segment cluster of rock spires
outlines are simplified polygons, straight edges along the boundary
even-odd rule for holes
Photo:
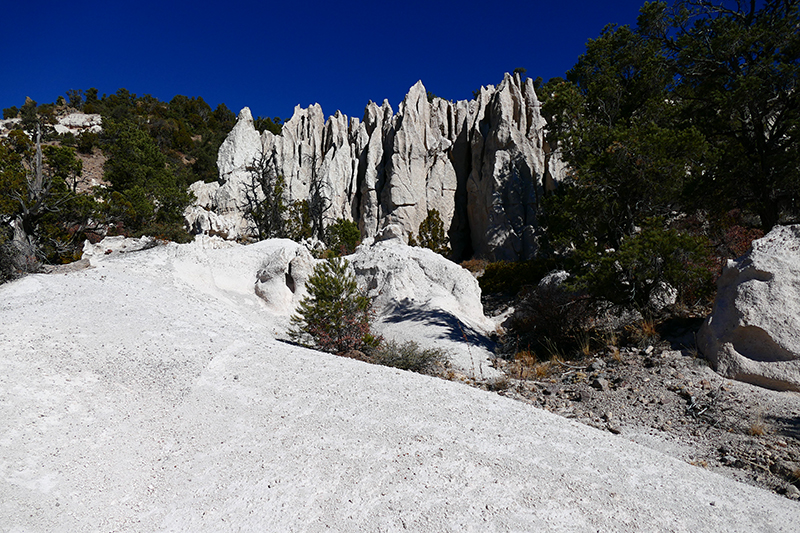
[[[236,238],[250,231],[242,216],[245,186],[251,180],[247,169],[258,156],[266,155],[269,171],[286,179],[288,201],[308,199],[315,179],[332,205],[326,214],[329,223],[340,217],[357,222],[364,239],[378,238],[386,228],[400,229],[405,236],[416,232],[430,210],[437,210],[447,228],[455,260],[474,255],[499,260],[527,259],[536,256],[539,230],[537,217],[544,192],[556,186],[564,167],[543,139],[545,124],[532,81],[507,74],[499,86],[482,87],[475,100],[453,102],[434,97],[431,102],[421,81],[413,86],[395,114],[388,102],[367,104],[363,121],[337,113],[326,120],[318,103],[302,110],[298,105],[279,135],[256,131],[249,108],[244,108],[218,154],[219,182],[192,184],[198,202],[187,210],[187,219],[196,233],[209,233]]]

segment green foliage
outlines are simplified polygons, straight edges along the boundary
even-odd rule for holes
[[[663,2],[649,2],[642,8],[636,28],[608,26],[587,48],[565,80],[553,79],[542,88],[543,112],[549,123],[548,140],[560,147],[573,172],[573,189],[583,200],[574,202],[581,210],[587,205],[599,207],[598,213],[588,212],[594,220],[577,223],[595,234],[592,224],[600,225],[600,237],[614,247],[644,218],[665,214],[671,210],[703,209],[721,213],[736,207],[757,213],[764,230],[769,230],[783,216],[786,221],[800,217],[797,197],[800,192],[800,95],[796,89],[800,80],[800,16],[797,0],[738,3],[701,1],[676,3],[672,10]]]
[[[84,97],[84,93],[82,90],[70,89],[66,91],[69,106],[77,110],[82,110],[84,102],[83,95]]]
[[[69,186],[73,193],[77,193],[77,185],[80,179],[83,167],[82,161],[76,157],[74,149],[64,146],[43,146],[43,152],[48,166],[53,176],[63,181]]]
[[[38,106],[36,102],[27,97],[26,101],[20,110],[20,115],[22,128],[32,137],[36,130],[36,125],[39,124],[38,110]]]
[[[549,142],[558,142],[572,170],[571,178],[546,207],[548,227],[555,247],[580,246],[586,241],[598,241],[601,246],[617,248],[624,237],[631,235],[644,218],[666,214],[681,207],[688,176],[702,171],[708,149],[701,134],[692,126],[685,127],[679,124],[679,111],[669,96],[674,71],[659,51],[661,45],[643,37],[626,26],[619,28],[608,26],[600,37],[587,43],[587,50],[567,76],[570,81],[552,80],[545,85],[543,111],[553,126],[549,134]]]
[[[493,262],[486,265],[483,275],[478,279],[482,292],[486,294],[505,294],[516,295],[525,285],[534,285],[550,271],[562,266],[557,259],[544,257],[535,260],[514,262],[506,261]]]
[[[97,133],[86,131],[80,133],[77,139],[77,149],[79,153],[86,154],[90,154],[93,152],[93,148],[98,145],[98,141],[99,139]]]
[[[18,212],[19,206],[15,196],[22,195],[26,184],[25,171],[23,164],[23,151],[21,154],[13,143],[13,137],[0,142],[0,223],[4,225],[10,222]]]
[[[315,347],[323,351],[342,355],[355,350],[363,351],[377,345],[379,341],[370,333],[371,311],[371,302],[358,288],[354,275],[348,270],[349,264],[347,260],[342,258],[334,258],[318,264],[306,283],[307,295],[300,303],[296,314],[291,317],[290,337],[295,341]]]
[[[17,271],[15,263],[16,252],[9,238],[6,234],[6,231],[0,230],[0,284],[13,280],[17,275]]]
[[[3,109],[3,118],[4,120],[17,118],[19,114],[19,109],[15,106],[11,106],[13,107]]]
[[[409,236],[409,245],[428,248],[445,257],[449,257],[451,251],[449,245],[449,239],[444,229],[444,226],[439,213],[437,209],[431,209],[424,220],[420,224],[418,231],[418,238],[415,238],[413,234]]]
[[[4,251],[26,267],[41,261],[52,263],[70,262],[80,256],[80,247],[96,213],[97,205],[92,196],[75,193],[67,182],[80,174],[81,166],[72,149],[66,147],[33,145],[24,134],[18,132],[0,144],[0,226],[3,232],[9,231],[13,223],[21,234],[20,246],[6,241]],[[10,233],[3,238],[10,240]]]
[[[711,280],[712,262],[710,256],[710,247],[707,239],[663,227],[663,220],[650,218],[640,232],[625,239],[617,250],[586,250],[581,252],[579,258],[582,268],[573,287],[587,291],[593,295],[618,304],[631,305],[643,309],[647,307],[653,290],[664,282],[679,290],[679,294],[708,294],[712,289]]]
[[[393,340],[389,340],[370,350],[368,360],[375,364],[393,367],[414,372],[434,375],[441,372],[449,364],[447,355],[443,350],[436,348],[422,349],[417,342],[409,341],[401,343]]]
[[[694,198],[710,195],[718,210],[725,211],[734,206],[752,210],[760,216],[763,229],[767,231],[777,224],[781,215],[796,219],[800,214],[797,198],[800,191],[800,97],[797,90],[800,80],[800,1],[769,0],[764,2],[740,3],[736,7],[702,2],[687,4],[672,12],[655,10],[649,16],[652,36],[662,42],[670,59],[675,62],[680,78],[675,94],[685,103],[685,120],[701,130],[713,148],[716,156],[704,173],[695,176]],[[682,28],[675,35],[658,32],[657,28],[666,25]]]
[[[355,222],[340,218],[326,229],[325,242],[327,246],[335,255],[348,255],[353,253],[360,242],[361,238],[360,230]]]
[[[197,180],[211,181],[217,179],[216,157],[218,149],[237,118],[223,103],[213,109],[201,99],[179,95],[167,104],[149,95],[138,96],[123,88],[110,95],[100,95],[95,87],[85,91],[71,90],[66,92],[70,107],[81,108],[87,113],[100,113],[103,119],[103,135],[85,132],[75,139],[61,137],[62,147],[44,147],[49,198],[58,198],[57,205],[49,207],[36,217],[36,232],[39,250],[47,256],[59,261],[74,254],[64,242],[73,242],[92,226],[108,225],[111,234],[140,235],[145,233],[180,241],[190,238],[183,228],[183,211],[191,198],[186,189],[188,184]],[[100,205],[78,193],[80,162],[69,150],[68,145],[76,147],[80,153],[90,153],[99,145],[109,158],[103,172],[112,187],[96,193],[102,201]],[[67,103],[62,98],[58,107],[52,104],[40,105],[28,98],[21,109],[8,108],[8,114],[20,115],[24,127],[29,133],[42,126],[43,138],[53,137],[46,126],[55,121],[55,112]],[[22,132],[12,131],[6,147],[17,154],[31,154],[30,141]],[[8,188],[10,177],[7,173],[0,186]],[[3,222],[9,223],[11,215],[5,214]],[[25,190],[17,183],[15,191]]]
[[[121,224],[124,231],[135,236],[144,234],[154,227],[172,226],[175,233],[180,233],[179,228],[183,226],[183,211],[191,200],[191,196],[186,190],[185,184],[179,182],[173,169],[168,166],[166,156],[159,150],[154,141],[147,133],[130,122],[111,123],[103,130],[108,157],[104,167],[104,177],[111,185],[111,190],[106,193],[105,212],[109,222]]]
[[[588,47],[565,79],[551,79],[540,91],[551,146],[558,146],[572,174],[545,203],[548,242],[544,246],[559,258],[583,288],[606,298],[630,305],[645,306],[651,290],[662,280],[681,290],[682,299],[709,293],[710,245],[703,235],[712,237],[718,250],[727,242],[748,241],[751,231],[735,225],[724,231],[702,224],[684,228],[668,227],[663,221],[677,213],[705,213],[717,220],[734,206],[757,214],[765,231],[779,220],[800,216],[796,199],[800,189],[799,147],[800,105],[797,86],[800,79],[798,2],[733,3],[700,1],[678,3],[670,10],[664,2],[645,3],[636,28],[608,26]]]
[[[254,127],[261,133],[265,131],[269,131],[275,135],[280,135],[282,131],[283,120],[278,117],[271,118],[267,117],[259,117],[254,120]]]
[[[310,239],[312,236],[312,231],[308,200],[298,200],[289,205],[287,214],[286,227],[286,237],[297,242],[305,239]]]

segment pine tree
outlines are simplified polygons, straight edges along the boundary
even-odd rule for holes
[[[451,252],[448,241],[450,241],[444,229],[444,225],[441,219],[439,212],[435,209],[431,209],[424,220],[420,224],[418,231],[418,238],[414,238],[413,233],[409,238],[409,245],[428,248],[445,257],[449,256]]]
[[[378,343],[377,339],[370,333],[371,301],[358,288],[354,275],[348,270],[349,262],[342,258],[334,258],[318,264],[306,284],[308,295],[301,300],[296,314],[291,317],[292,327],[289,332],[290,337],[295,341],[315,347],[323,351],[342,355],[355,350],[363,350]]]

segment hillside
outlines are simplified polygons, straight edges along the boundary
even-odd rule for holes
[[[273,339],[279,325],[252,292],[252,273],[272,241],[215,251],[199,244],[161,246],[140,252],[110,256],[93,268],[64,274],[32,275],[0,287],[0,435],[0,513],[4,531],[238,531],[242,530],[439,531],[485,530],[506,531],[792,531],[800,516],[798,503],[733,481],[629,441],[503,397],[459,384],[290,346]]]

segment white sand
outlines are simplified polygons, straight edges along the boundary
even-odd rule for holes
[[[459,384],[289,346],[272,339],[283,323],[265,311],[251,289],[259,258],[269,244],[207,251],[197,246],[173,246],[110,257],[95,268],[68,274],[31,276],[0,287],[0,532],[158,531],[433,531],[798,531],[800,504],[756,488],[743,485],[625,440],[508,399]]]

